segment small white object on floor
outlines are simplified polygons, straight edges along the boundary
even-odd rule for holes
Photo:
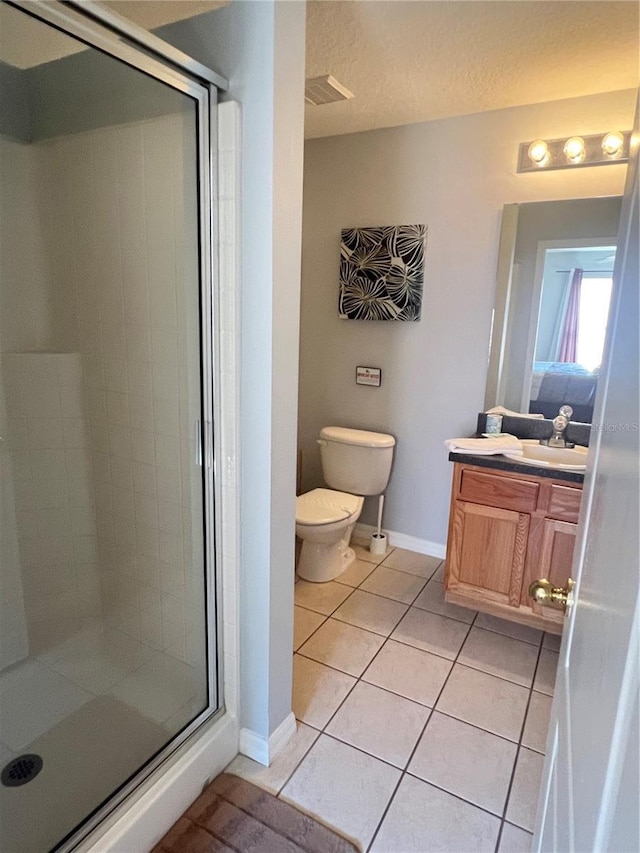
[[[387,548],[387,536],[383,533],[375,533],[371,535],[369,550],[371,554],[379,556],[386,554]]]
[[[462,438],[448,439],[444,443],[448,450],[452,452],[466,452],[478,455],[495,455],[504,453],[506,451],[513,455],[523,455],[521,440],[516,437],[508,434],[499,434],[484,438]]]

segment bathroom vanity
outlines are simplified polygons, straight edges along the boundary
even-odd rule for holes
[[[445,599],[449,602],[558,634],[562,633],[564,610],[538,605],[528,595],[529,586],[535,580],[546,577],[554,586],[564,587],[570,574],[584,477],[582,472],[540,468],[510,461],[503,457],[453,453],[448,456],[454,465],[445,576]]]

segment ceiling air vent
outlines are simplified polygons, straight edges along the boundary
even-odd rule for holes
[[[349,99],[354,97],[353,93],[338,82],[335,78],[330,75],[321,76],[307,79],[305,85],[305,100],[310,104],[317,106],[332,103]]]

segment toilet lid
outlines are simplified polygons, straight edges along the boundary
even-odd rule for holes
[[[357,510],[361,499],[357,496],[337,491],[320,488],[296,497],[296,522],[300,524],[314,525],[332,523],[347,518]]]

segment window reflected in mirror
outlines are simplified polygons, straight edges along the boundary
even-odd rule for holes
[[[542,264],[541,295],[530,387],[528,411],[552,418],[556,415],[560,405],[570,405],[574,410],[574,420],[588,422],[592,420],[594,401],[603,353],[610,305],[615,246],[570,246],[545,249],[538,262]]]

